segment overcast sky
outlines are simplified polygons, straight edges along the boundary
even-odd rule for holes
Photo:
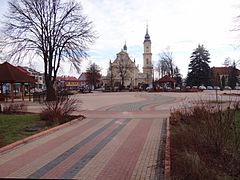
[[[143,42],[146,31],[146,24],[148,24],[152,45],[153,60],[155,63],[159,60],[158,54],[169,46],[173,54],[175,64],[179,67],[182,74],[186,77],[191,54],[198,44],[203,44],[210,53],[211,62],[210,66],[221,66],[226,58],[230,57],[237,60],[240,59],[240,49],[236,48],[240,41],[240,34],[238,37],[237,33],[230,31],[236,24],[234,17],[240,14],[240,2],[237,0],[120,0],[81,0],[84,12],[94,24],[99,37],[89,51],[89,60],[96,63],[101,66],[104,75],[108,67],[109,59],[114,60],[117,54],[121,49],[126,41],[130,58],[135,59],[142,72],[143,56]],[[7,0],[0,0],[0,11],[2,14],[6,12],[7,4]],[[62,74],[72,74],[78,76],[73,72],[61,71]],[[82,72],[88,63],[86,60],[82,65]]]

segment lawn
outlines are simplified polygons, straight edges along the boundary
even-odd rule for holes
[[[37,133],[43,129],[44,129],[44,127],[40,128],[41,127],[40,124],[41,124],[40,117],[38,114],[16,114],[10,115],[0,114],[0,147],[2,147],[6,145],[14,142],[18,140],[22,139],[26,137]],[[37,130],[31,131],[30,129],[33,128]],[[39,127],[38,128],[38,129],[35,128]]]

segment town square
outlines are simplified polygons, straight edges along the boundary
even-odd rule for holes
[[[172,0],[168,2],[153,0],[119,0],[0,0],[0,23],[0,179],[59,179],[106,180],[187,180],[240,179],[240,96],[239,3],[235,0],[222,1],[194,0]]]

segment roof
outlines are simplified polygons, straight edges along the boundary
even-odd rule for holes
[[[22,83],[26,82],[33,83],[35,82],[35,79],[24,72],[17,67],[14,66],[7,62],[3,62],[5,63],[0,64],[0,82],[3,83]]]
[[[64,81],[67,82],[65,81],[72,82],[79,82],[79,81],[76,77],[72,76],[60,76],[62,77],[57,77],[56,80],[60,81]]]
[[[231,71],[233,67],[215,67],[211,68],[214,74],[225,75],[229,75],[229,74]],[[239,76],[240,74],[240,70],[238,69],[236,69],[238,74]]]
[[[151,42],[150,37],[150,35],[148,33],[148,25],[147,27],[145,37],[144,42],[148,41]]]
[[[85,81],[87,76],[87,73],[85,72],[83,72],[78,79],[81,81]]]
[[[18,69],[23,72],[27,74],[28,75],[30,75],[30,73],[24,68],[20,66],[17,66]]]
[[[166,75],[157,81],[159,82],[157,83],[161,83],[172,82],[176,82],[176,80],[175,79],[170,77]]]

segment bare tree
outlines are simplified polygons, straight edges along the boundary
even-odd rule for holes
[[[89,45],[93,43],[96,37],[92,24],[82,12],[82,5],[73,0],[66,1],[62,0],[9,0],[9,11],[4,22],[3,37],[1,44],[2,49],[5,50],[6,56],[18,62],[30,55],[40,56],[44,63],[44,73],[46,82],[47,94],[47,101],[56,100],[56,93],[54,87],[55,80],[62,61],[68,61],[78,72],[80,69],[80,64],[82,59],[87,57],[86,49],[88,49]]]
[[[172,52],[171,52],[168,47],[166,50],[159,54],[159,59],[157,63],[157,67],[156,65],[155,70],[158,72],[159,78],[165,76],[163,75],[167,75],[173,77],[174,75],[174,71],[175,65],[174,65]]]
[[[159,54],[159,62],[161,66],[161,70],[162,76],[166,75],[166,74],[172,77],[173,77],[174,73],[174,68],[173,57],[173,53],[167,49],[166,51],[161,51],[163,52]]]
[[[100,71],[101,73],[101,68],[95,63],[90,63],[88,67],[87,66],[86,75],[86,80],[91,87],[92,90],[92,85],[95,91],[96,88],[98,83],[100,82],[101,76]]]
[[[113,73],[116,79],[118,76],[121,80],[121,88],[124,88],[124,83],[126,78],[131,76],[129,75],[132,73],[134,73],[134,68],[135,64],[132,62],[127,54],[123,52],[122,52],[118,54],[118,59],[116,60],[112,63],[110,65],[113,72],[112,75]]]
[[[162,65],[161,67],[161,61],[159,60],[156,65],[155,68],[155,72],[156,70],[158,74],[158,78],[162,77],[161,76],[161,69]]]
[[[229,67],[232,62],[232,59],[230,57],[226,57],[228,58],[225,58],[223,65],[226,67]]]
[[[129,71],[133,69],[133,65],[129,62],[131,61],[126,61],[123,59],[119,59],[121,60],[117,61],[117,67],[118,65],[117,71],[119,74],[121,78],[121,88],[124,88],[125,87],[124,83],[125,79],[127,76],[129,72]]]

